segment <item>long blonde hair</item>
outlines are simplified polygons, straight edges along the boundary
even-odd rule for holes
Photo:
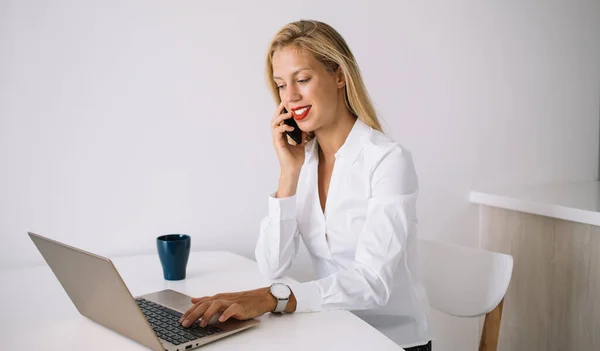
[[[286,25],[277,32],[270,45],[267,56],[265,69],[267,84],[276,103],[280,104],[281,100],[277,86],[273,79],[272,59],[274,54],[277,50],[290,45],[294,45],[300,49],[309,52],[331,72],[335,72],[340,67],[345,79],[345,103],[351,113],[374,129],[383,132],[372,103],[361,76],[358,65],[350,49],[344,39],[336,30],[326,23],[312,20],[300,20]]]

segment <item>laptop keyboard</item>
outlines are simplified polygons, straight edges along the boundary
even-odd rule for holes
[[[175,345],[178,345],[202,338],[203,337],[215,334],[223,330],[219,328],[211,325],[203,328],[197,322],[186,328],[179,323],[182,313],[176,311],[148,300],[139,297],[136,302],[147,319],[158,337]]]

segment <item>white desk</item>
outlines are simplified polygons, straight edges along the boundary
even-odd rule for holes
[[[20,269],[0,272],[0,341],[4,350],[146,350],[142,346],[83,317],[77,311],[47,265],[34,268]],[[258,326],[199,348],[204,351],[236,350],[403,350],[378,331],[348,311],[333,311],[320,313],[302,313],[277,316],[268,313],[259,318],[262,322]],[[271,285],[258,271],[256,262],[234,254],[225,252],[194,252],[189,257],[187,280],[175,282],[164,281],[158,255],[150,255],[113,259],[114,263],[131,292],[134,296],[168,288],[194,296],[212,295],[216,293],[251,289]]]

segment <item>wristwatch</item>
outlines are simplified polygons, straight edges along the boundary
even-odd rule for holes
[[[276,308],[271,312],[277,313],[285,312],[284,311],[289,301],[291,294],[291,289],[286,285],[282,283],[273,283],[270,288],[270,293],[276,298],[277,304]]]

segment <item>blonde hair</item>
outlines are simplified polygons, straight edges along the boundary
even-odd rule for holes
[[[345,79],[345,103],[351,113],[374,129],[383,132],[372,103],[361,76],[358,65],[350,49],[344,39],[336,30],[326,23],[312,20],[300,20],[286,25],[278,31],[270,44],[266,61],[266,80],[274,99],[278,105],[281,101],[277,85],[273,80],[272,58],[275,52],[287,46],[293,45],[302,50],[309,52],[331,72],[335,72],[340,67]]]

